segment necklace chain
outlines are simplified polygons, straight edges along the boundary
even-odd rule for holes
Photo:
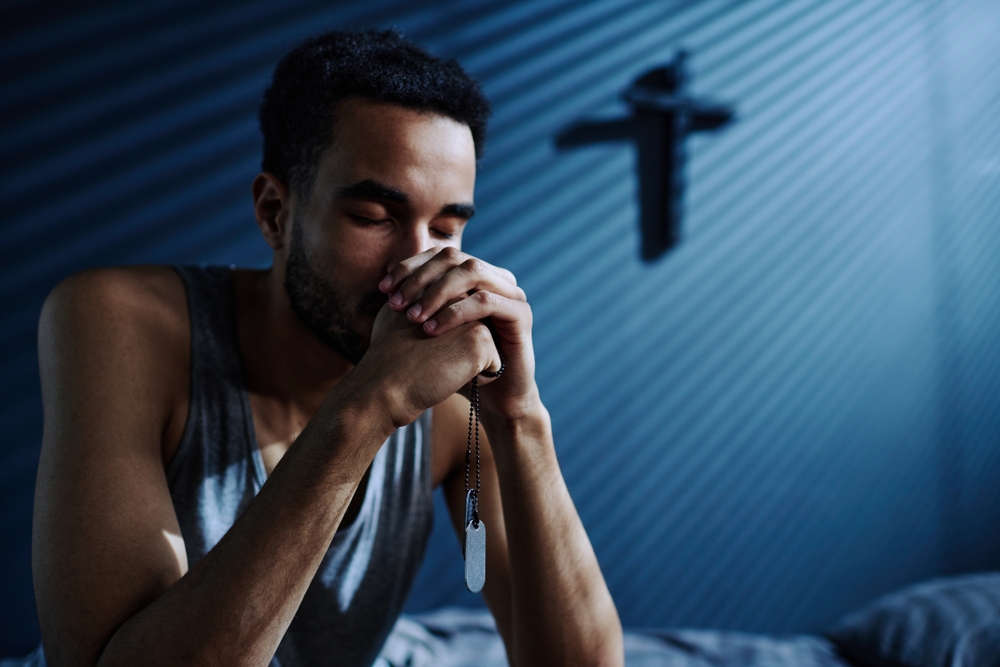
[[[473,521],[474,527],[478,527],[479,522],[478,511],[478,498],[481,486],[481,467],[479,421],[479,403],[478,376],[471,379],[471,391],[469,429],[467,441],[465,483],[465,488],[467,496],[470,489],[469,481],[471,464],[473,433],[475,434],[476,478],[475,490],[472,496]]]
[[[465,480],[465,490],[468,498],[470,489],[470,474],[472,453],[473,433],[475,442],[476,471],[475,488],[471,495],[472,509],[472,521],[475,528],[479,527],[478,500],[481,487],[481,465],[479,425],[480,419],[480,409],[478,379],[478,375],[471,379],[469,427],[467,442]],[[497,372],[483,371],[482,375],[493,378],[499,377],[505,369],[505,361],[502,353],[500,353],[501,366]]]

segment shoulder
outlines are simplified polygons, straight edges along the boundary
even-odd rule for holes
[[[147,323],[151,325],[171,324],[180,317],[187,318],[186,294],[180,278],[173,269],[161,265],[93,269],[73,274],[59,283],[48,296],[42,311],[42,324],[48,324],[55,320],[70,319],[76,324],[99,322],[109,326]]]
[[[464,396],[456,393],[432,409],[431,433],[433,452],[433,460],[432,471],[434,486],[441,484],[458,464],[464,464],[470,402]]]
[[[187,358],[190,334],[185,289],[177,273],[168,267],[144,266],[94,269],[74,274],[58,284],[49,295],[42,309],[39,325],[39,355],[44,369],[46,359],[75,358],[99,360],[106,354],[114,357],[103,361],[120,362],[127,360],[169,361],[178,354]]]
[[[168,267],[145,266],[139,267],[106,268],[89,270],[72,275],[58,284],[49,295],[43,307],[39,324],[39,353],[43,358],[64,349],[96,352],[96,348],[118,347],[124,344],[133,354],[146,344],[156,346],[163,355],[186,349],[189,327],[185,289],[177,273]]]
[[[139,408],[149,418],[151,410],[159,419],[168,420],[186,387],[190,350],[189,322],[185,289],[177,273],[169,267],[144,266],[88,270],[68,277],[54,288],[44,304],[39,322],[38,343],[43,395],[47,415],[59,419],[84,412],[116,410],[119,415]]]

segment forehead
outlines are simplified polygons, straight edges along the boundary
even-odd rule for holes
[[[472,201],[476,173],[475,148],[469,127],[446,116],[353,97],[340,104],[335,112],[332,143],[321,159],[317,176],[317,185],[326,188],[338,187],[368,179],[377,181],[413,196],[424,194],[460,201]]]

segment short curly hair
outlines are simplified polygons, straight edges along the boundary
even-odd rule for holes
[[[444,115],[470,127],[477,158],[481,157],[491,108],[477,82],[455,61],[435,57],[394,30],[331,31],[304,42],[285,55],[275,68],[271,83],[265,91],[258,115],[263,139],[262,169],[275,175],[301,197],[308,200],[321,154],[331,145],[336,107],[345,98],[356,96]]]

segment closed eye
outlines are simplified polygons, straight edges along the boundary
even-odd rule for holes
[[[361,224],[367,226],[371,226],[380,224],[392,221],[388,218],[376,220],[353,214],[349,214],[352,219]]]

